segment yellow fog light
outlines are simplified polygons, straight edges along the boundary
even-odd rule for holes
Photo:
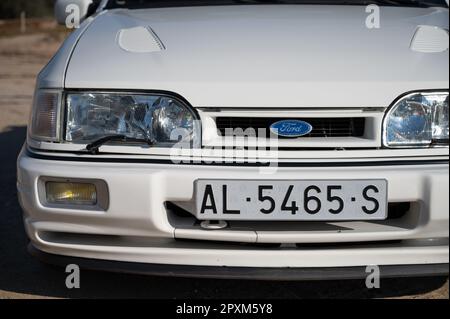
[[[97,204],[97,194],[96,185],[88,183],[64,182],[51,182],[49,181],[45,183],[46,193],[46,198],[48,203],[61,204],[91,205],[93,206]]]

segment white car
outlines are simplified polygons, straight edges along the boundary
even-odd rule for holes
[[[261,1],[194,1],[190,5],[179,1],[127,0],[57,0],[55,11],[59,22],[77,27],[78,15],[82,21],[39,75],[27,140],[18,159],[18,192],[31,252],[45,261],[62,264],[75,263],[88,268],[182,276],[268,279],[310,279],[357,278],[366,276],[367,266],[379,266],[381,276],[448,275],[449,251],[449,10],[445,0],[349,0],[342,4],[339,0]]]

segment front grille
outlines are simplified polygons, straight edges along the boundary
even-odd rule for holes
[[[304,121],[310,124],[313,128],[311,132],[303,137],[361,137],[364,135],[365,127],[365,118],[359,117],[355,118],[296,118],[294,119]],[[216,117],[216,125],[221,136],[253,136],[252,131],[258,133],[258,129],[264,129],[267,135],[270,130],[270,126],[277,121],[286,120],[288,118],[262,118],[240,117]]]

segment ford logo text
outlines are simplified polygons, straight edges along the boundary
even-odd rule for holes
[[[298,120],[282,120],[274,123],[270,126],[270,131],[274,134],[284,137],[298,137],[306,135],[310,133],[314,128],[308,123],[304,121]]]

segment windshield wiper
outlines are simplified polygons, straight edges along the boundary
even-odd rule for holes
[[[99,153],[99,148],[106,143],[111,141],[115,141],[127,143],[127,142],[136,143],[144,143],[148,145],[148,146],[152,146],[155,144],[153,140],[148,139],[138,138],[134,138],[123,135],[110,135],[103,137],[91,143],[86,146],[86,150],[95,155]]]

